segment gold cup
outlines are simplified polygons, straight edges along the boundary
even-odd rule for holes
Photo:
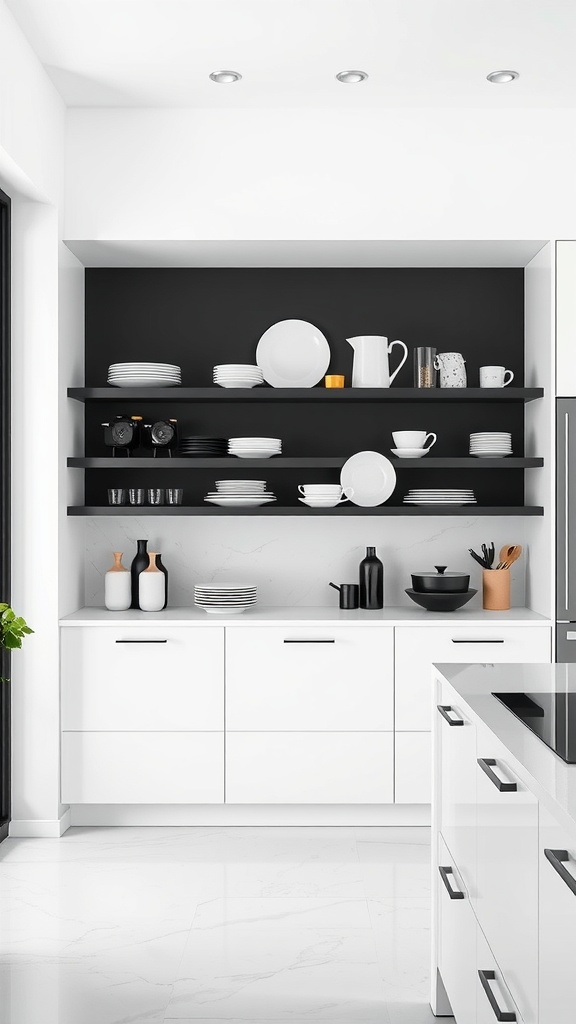
[[[325,388],[345,388],[345,375],[333,374],[325,376],[324,380],[324,384]]]

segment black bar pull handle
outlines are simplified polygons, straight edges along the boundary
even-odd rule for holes
[[[492,639],[470,638],[452,638],[452,643],[459,644],[502,644],[506,641],[503,639]]]
[[[450,717],[448,713],[451,712],[455,714],[454,710],[451,706],[447,705],[438,705],[437,709],[441,715],[450,726],[463,726],[465,722],[461,719],[456,718],[456,719]]]
[[[497,765],[497,761],[492,758],[480,758],[476,760],[480,767],[500,792],[517,792],[517,785],[515,782],[503,781],[492,771],[492,767]]]
[[[568,851],[564,850],[560,850],[544,849],[544,854],[553,867],[571,891],[576,895],[576,878],[564,867],[564,863],[570,860]]]
[[[168,642],[167,639],[118,639],[114,642],[121,644],[165,644]]]
[[[448,876],[453,875],[453,871],[452,867],[439,866],[438,869],[443,882],[451,900],[452,899],[459,900],[465,898],[465,894],[462,892],[453,888],[450,883]]]
[[[303,638],[301,639],[285,639],[282,641],[286,644],[298,644],[302,643],[325,644],[334,644],[336,640],[332,639],[313,639]]]
[[[517,1015],[511,1011],[502,1010],[499,1005],[490,986],[490,982],[496,980],[495,972],[492,970],[479,970],[478,973],[481,983],[497,1021],[502,1022],[517,1022]]]

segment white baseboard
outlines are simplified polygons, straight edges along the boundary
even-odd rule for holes
[[[60,838],[67,830],[71,824],[71,809],[69,808],[57,819],[37,820],[15,819],[10,822],[9,831],[9,837],[30,838]]]
[[[430,826],[430,805],[198,805],[100,805],[76,804],[71,806],[71,826],[231,826],[260,827],[271,826]]]

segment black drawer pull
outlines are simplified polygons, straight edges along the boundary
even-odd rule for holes
[[[167,639],[121,639],[114,642],[121,644],[164,644],[168,642]]]
[[[479,969],[478,973],[481,983],[497,1021],[502,1022],[517,1022],[517,1015],[511,1011],[501,1010],[496,999],[489,983],[495,980],[495,972],[492,970],[484,971]]]
[[[439,866],[438,870],[451,900],[459,900],[465,898],[465,894],[458,890],[453,889],[449,880],[448,875],[453,875],[453,871],[452,867]]]
[[[564,866],[563,862],[568,862],[570,858],[567,850],[560,850],[544,849],[544,854],[555,870],[572,892],[576,895],[576,879]]]
[[[332,639],[308,639],[305,638],[301,639],[284,639],[282,643],[289,644],[311,643],[318,644],[334,644],[336,640]]]
[[[468,644],[502,644],[505,642],[504,639],[465,639],[467,638],[458,639],[452,638],[452,643],[459,644],[463,643]]]
[[[515,782],[501,781],[498,777],[492,770],[492,766],[496,766],[497,763],[495,759],[491,758],[480,758],[476,760],[480,767],[500,792],[517,792],[517,785]]]
[[[454,719],[449,716],[448,712],[452,712],[455,713],[453,708],[450,706],[442,705],[438,705],[437,709],[441,715],[450,726],[463,726],[465,722],[461,719]]]

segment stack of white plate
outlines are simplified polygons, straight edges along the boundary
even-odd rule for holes
[[[257,365],[243,364],[221,364],[214,367],[213,372],[213,377],[214,383],[220,386],[228,388],[252,388],[264,382],[262,370]]]
[[[108,383],[114,386],[123,387],[149,387],[176,386],[181,385],[182,381],[181,367],[173,364],[169,364],[145,362],[131,362],[110,365],[108,372]]]
[[[266,481],[242,480],[225,480],[216,482],[216,491],[208,493],[204,500],[210,503],[223,507],[257,507],[277,500],[273,492],[266,491]]]
[[[194,602],[197,607],[202,608],[208,613],[219,614],[238,614],[257,604],[257,586],[232,583],[209,584],[194,585]]]
[[[405,504],[426,505],[459,505],[476,504],[476,498],[472,489],[441,489],[435,488],[433,489],[411,489],[403,500]]]
[[[282,439],[265,437],[239,437],[235,438],[229,438],[228,454],[244,458],[268,458],[282,453]]]
[[[470,455],[482,458],[502,458],[508,455],[512,454],[511,433],[507,432],[479,432],[470,434]]]

